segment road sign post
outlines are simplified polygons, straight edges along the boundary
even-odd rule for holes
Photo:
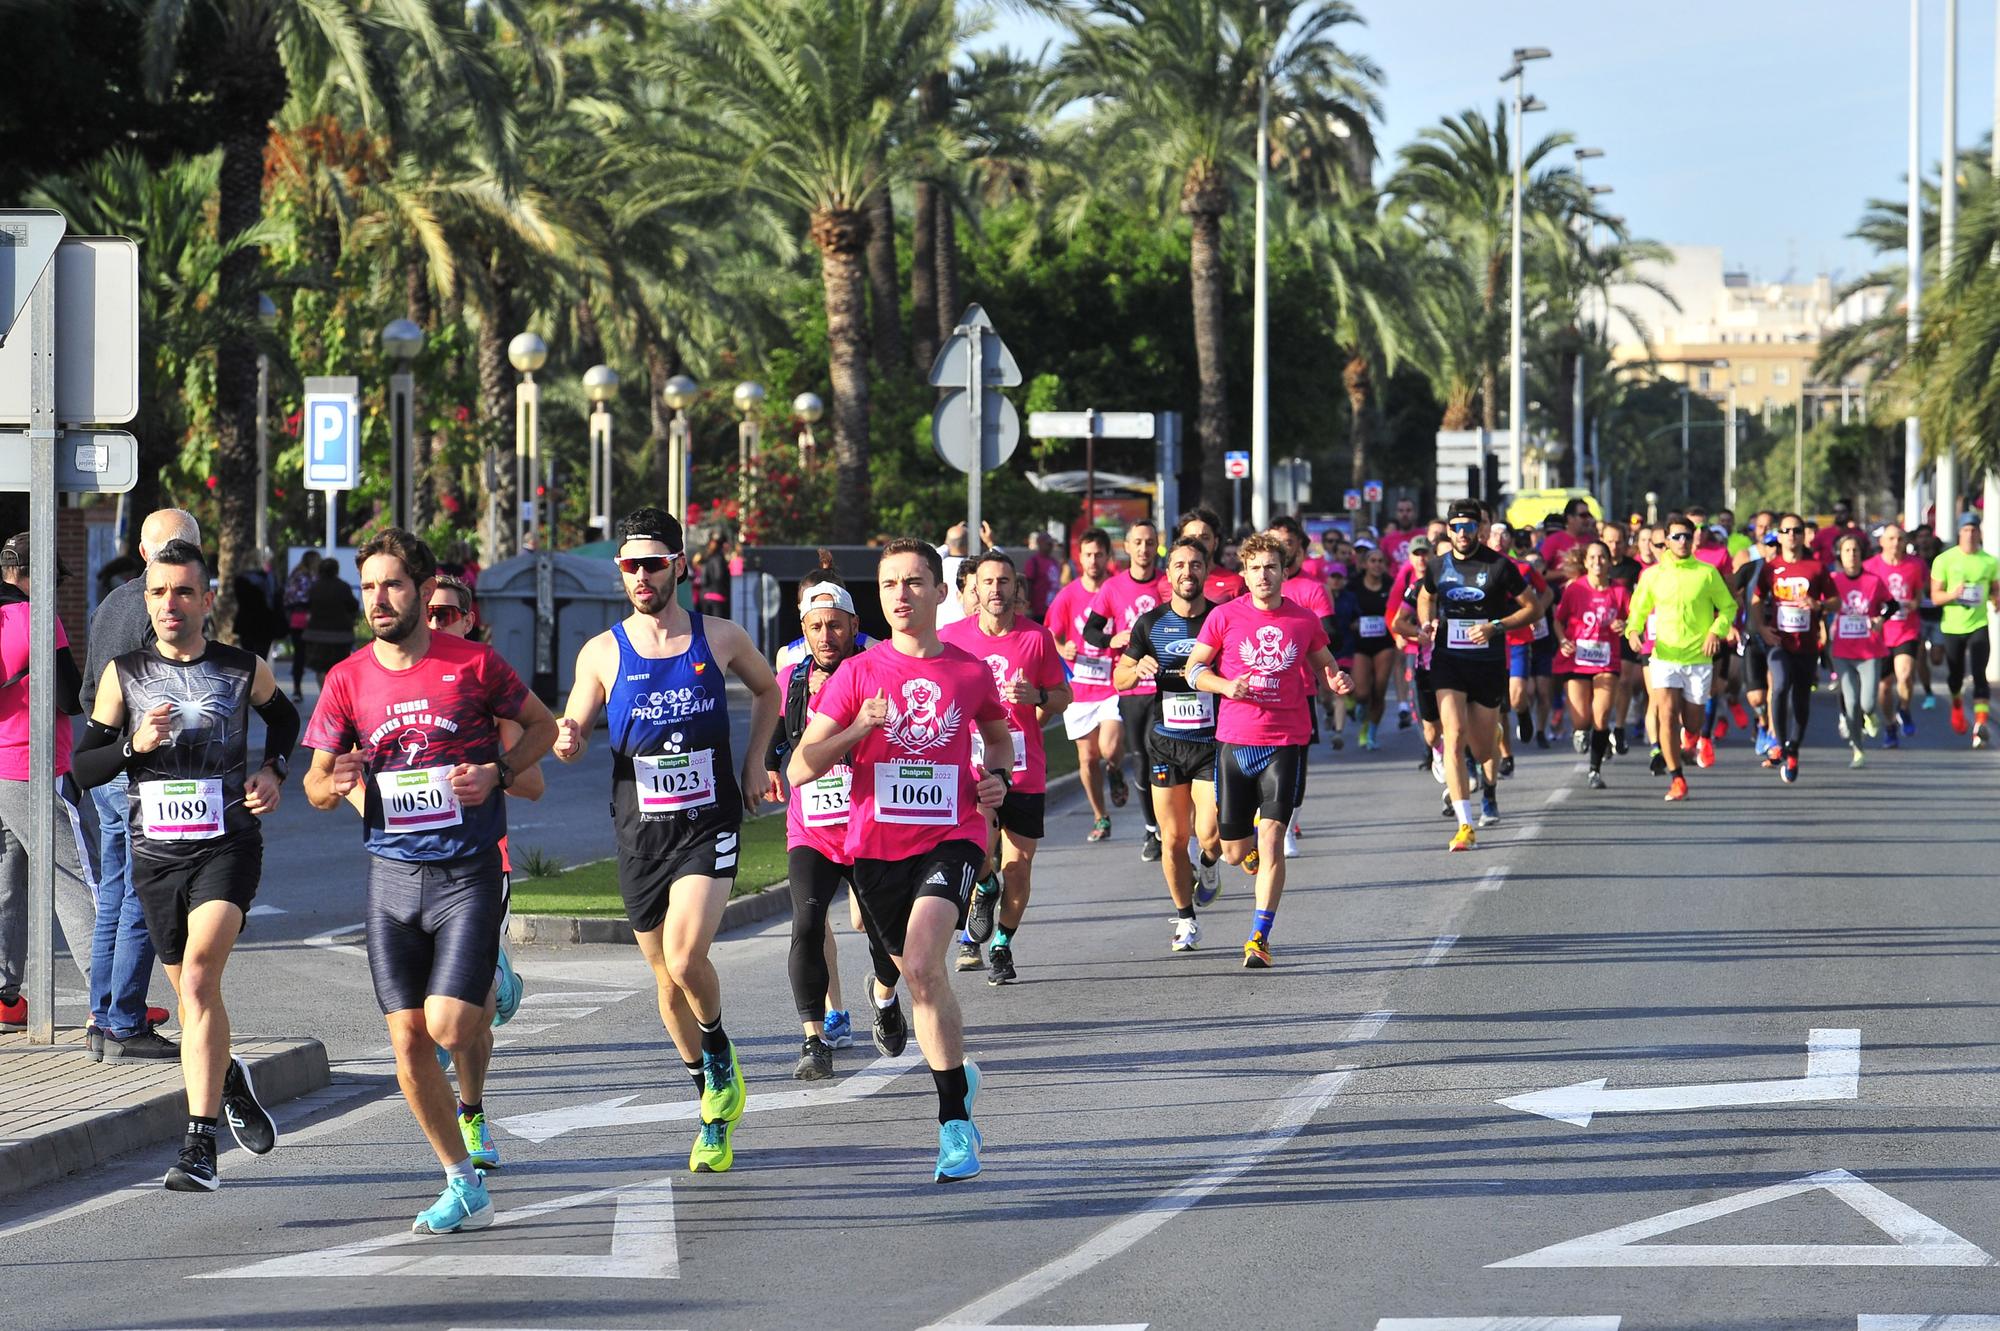
[[[932,386],[949,389],[934,409],[932,427],[933,446],[940,458],[968,475],[967,530],[968,550],[978,550],[984,471],[1004,464],[1019,443],[1020,418],[1012,403],[999,393],[986,390],[1019,385],[1023,381],[1017,364],[979,304],[971,304],[934,361],[928,380]]]
[[[1233,497],[1231,531],[1231,537],[1241,528],[1243,511],[1242,496],[1243,481],[1250,475],[1251,455],[1247,450],[1225,452],[1225,475],[1233,482]]]
[[[359,482],[360,452],[359,378],[353,376],[308,377],[304,382],[305,460],[305,486],[326,492],[326,550],[337,548],[337,492],[356,488]]]
[[[1377,531],[1380,531],[1379,507],[1384,497],[1384,486],[1380,480],[1366,480],[1363,486],[1363,496],[1369,508],[1369,525]]]

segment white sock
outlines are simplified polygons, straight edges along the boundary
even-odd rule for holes
[[[1457,811],[1461,824],[1470,826],[1476,822],[1478,814],[1476,802],[1472,800],[1456,800],[1453,805]]]
[[[892,990],[886,998],[878,997],[874,1001],[878,1009],[886,1010],[894,1006],[897,1001],[896,991]]]
[[[477,1169],[471,1160],[467,1158],[445,1166],[445,1176],[448,1183],[455,1179],[459,1180],[469,1185],[476,1185],[480,1182]]]

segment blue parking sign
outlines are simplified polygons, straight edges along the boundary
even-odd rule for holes
[[[307,378],[303,406],[305,486],[329,490],[351,490],[358,486],[360,465],[360,418],[357,378],[350,376]]]

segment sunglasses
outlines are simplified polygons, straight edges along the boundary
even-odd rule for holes
[[[620,570],[627,575],[642,573],[650,575],[671,566],[678,555],[662,557],[654,556],[619,558],[615,561]]]
[[[1693,533],[1685,531],[1680,532],[1671,532],[1667,534],[1666,539],[1671,542],[1692,540]]]
[[[1655,551],[1660,551],[1666,548],[1664,541],[1650,542],[1650,548]]]
[[[467,611],[454,605],[434,605],[427,608],[429,626],[441,628],[450,626],[465,618]]]
[[[1795,535],[1802,534],[1804,528],[1797,526],[1789,526],[1778,529],[1780,534],[1789,535]]]
[[[1480,524],[1475,521],[1457,521],[1448,524],[1448,529],[1455,533],[1467,533],[1478,532]]]

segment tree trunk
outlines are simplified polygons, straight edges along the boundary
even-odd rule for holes
[[[656,469],[657,505],[664,507],[671,489],[672,477],[669,453],[672,413],[665,400],[665,387],[668,380],[682,371],[682,364],[674,348],[665,341],[656,328],[648,328],[645,349],[649,388],[649,424],[648,443]]]
[[[438,513],[437,488],[433,474],[433,440],[430,433],[420,427],[425,405],[418,394],[412,402],[411,447],[410,526],[420,536],[435,522]],[[406,302],[409,318],[425,330],[429,339],[436,335],[436,309],[423,264],[412,262],[406,265]]]
[[[436,416],[440,423],[430,438],[428,484],[419,486],[419,497],[422,503],[435,505],[429,511],[434,522],[441,512],[451,514],[456,524],[462,527],[469,524],[477,531],[479,515],[467,511],[464,478],[451,467],[449,453],[452,436],[447,411],[437,411]],[[461,276],[446,293],[438,315],[441,327],[462,327],[464,310],[463,281]],[[454,351],[443,366],[440,382],[458,384],[465,379],[465,361],[462,351]]]
[[[956,233],[957,214],[947,193],[941,191],[936,199],[935,220],[935,251],[938,336],[941,343],[951,336],[963,311],[959,280],[958,249]]]
[[[488,507],[499,514],[496,530],[489,534],[488,565],[518,553],[521,533],[519,497],[516,491],[513,439],[514,381],[506,347],[517,329],[512,296],[512,271],[506,255],[496,250],[489,254],[486,267],[485,307],[481,314],[475,352],[488,468],[483,498]]]
[[[1557,400],[1553,405],[1556,436],[1565,446],[1573,443],[1574,402],[1573,397],[1578,365],[1578,353],[1572,350],[1563,350],[1559,356],[1559,374]],[[1581,470],[1583,462],[1580,451],[1572,448],[1570,462],[1573,474],[1579,477],[1576,483],[1581,486]],[[1577,329],[1565,330],[1564,339],[1573,343],[1581,338]]]
[[[1197,456],[1189,460],[1200,477],[1200,499],[1223,513],[1230,513],[1231,485],[1225,474],[1225,453],[1230,445],[1224,347],[1224,301],[1227,279],[1220,250],[1221,212],[1200,211],[1191,214],[1192,227],[1190,269],[1198,383]]]
[[[1482,424],[1489,432],[1497,430],[1499,401],[1498,382],[1499,356],[1491,351],[1490,335],[1497,331],[1495,323],[1498,314],[1500,270],[1505,257],[1498,249],[1488,259],[1485,288],[1481,296],[1489,337],[1489,352],[1483,357],[1480,393]],[[1510,404],[1510,409],[1518,410],[1518,404]]]
[[[1470,385],[1454,384],[1448,392],[1443,415],[1439,428],[1444,431],[1463,431],[1475,428],[1478,418],[1474,408],[1475,393]]]
[[[1349,357],[1343,371],[1343,384],[1350,404],[1351,487],[1358,489],[1364,486],[1367,476],[1373,429],[1373,407],[1374,387],[1371,368],[1366,356],[1357,351]]]
[[[913,306],[911,343],[913,361],[919,375],[928,375],[940,347],[938,302],[936,297],[935,234],[938,190],[930,180],[920,178],[914,186],[914,214],[912,223],[911,284]]]
[[[1481,425],[1490,433],[1498,430],[1498,404],[1499,398],[1497,366],[1489,362],[1482,371],[1479,396]]]
[[[820,251],[829,340],[836,472],[833,538],[837,543],[860,544],[866,539],[872,512],[869,435],[869,382],[863,263],[870,221],[862,210],[822,210],[812,219],[812,237]]]
[[[886,182],[879,187],[869,205],[870,229],[867,253],[874,358],[876,367],[884,373],[894,373],[900,370],[906,351],[902,334],[899,273],[896,250],[894,202]]]

